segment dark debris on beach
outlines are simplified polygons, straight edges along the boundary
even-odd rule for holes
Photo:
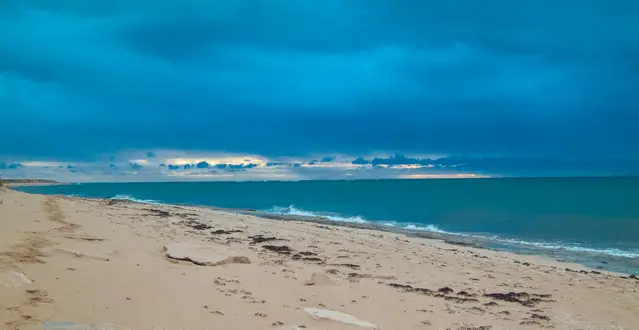
[[[317,253],[312,252],[308,251],[301,251],[293,254],[294,250],[289,247],[285,245],[278,246],[272,245],[264,245],[261,247],[265,250],[276,253],[282,255],[292,255],[291,258],[292,260],[309,262],[319,264],[323,264],[326,262],[321,258],[317,257]]]
[[[300,260],[313,262],[322,263],[325,261],[317,257],[317,253],[306,251],[300,251],[292,256],[293,261],[294,260]]]
[[[172,216],[170,212],[158,209],[144,208],[143,210],[151,213],[151,215],[160,217],[164,218]]]
[[[281,246],[267,245],[263,245],[262,248],[271,252],[274,252],[280,254],[289,255],[293,252],[292,251],[288,246]]]
[[[389,286],[405,292],[412,292],[440,298],[458,303],[479,302],[477,295],[466,291],[460,291],[455,295],[451,295],[455,292],[451,287],[443,287],[435,291],[425,288],[414,287],[408,284],[390,283],[386,283]],[[507,293],[487,293],[483,295],[484,297],[510,302],[517,303],[527,307],[534,307],[538,304],[544,302],[551,302],[553,301],[548,299],[552,296],[549,294],[539,294],[523,292],[509,292]],[[495,306],[498,304],[494,302],[490,302],[483,305],[490,306]]]
[[[541,298],[549,298],[552,296],[549,294],[530,294],[526,292],[510,292],[506,293],[490,293],[484,294],[484,297],[489,297],[494,299],[499,300],[516,303],[520,304],[527,307],[534,307],[538,304],[542,302],[550,302],[550,300],[546,300]]]
[[[484,326],[474,327],[475,326],[470,327],[464,326],[457,329],[459,330],[488,330],[492,329],[492,326],[490,325],[482,325]]]
[[[131,201],[124,199],[117,199],[113,198],[115,199],[110,199],[107,201],[107,205],[112,206],[122,204],[126,204],[131,203]]]
[[[351,269],[356,270],[360,270],[361,268],[361,266],[354,264],[344,263],[342,264],[331,264],[331,266],[342,267],[350,268]]]
[[[454,290],[448,287],[444,287],[437,290],[437,292],[426,288],[413,287],[413,286],[407,284],[388,283],[388,285],[394,288],[401,290],[405,292],[412,292],[425,295],[445,299],[443,300],[452,301],[457,303],[478,302],[480,301],[474,298],[453,296],[449,295],[449,294],[454,292]]]
[[[213,231],[212,230],[211,234],[216,235],[226,235],[236,233],[241,233],[244,231],[240,230],[224,230],[221,229]]]
[[[253,241],[249,244],[257,244],[267,242],[275,241],[282,240],[280,241],[285,241],[285,239],[283,239],[275,237],[264,237],[264,235],[260,234],[261,235],[257,235],[249,236],[247,237]]]
[[[213,227],[207,224],[205,224],[196,220],[187,220],[185,221],[181,221],[177,224],[181,225],[197,230],[208,230],[213,228]]]
[[[447,294],[452,293],[455,291],[449,287],[443,287],[437,290],[437,291],[441,293]]]

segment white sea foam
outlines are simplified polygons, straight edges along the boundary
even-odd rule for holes
[[[319,212],[303,210],[292,205],[287,207],[274,207],[266,211],[273,214],[290,215],[296,215],[314,217],[321,217],[336,221],[359,223],[372,223],[387,227],[395,227],[408,230],[432,232],[436,233],[473,238],[481,241],[490,242],[494,242],[532,247],[535,248],[553,250],[560,250],[598,254],[603,254],[620,257],[639,258],[639,251],[628,251],[615,248],[610,248],[602,249],[582,246],[575,244],[553,242],[531,241],[480,234],[463,233],[448,231],[444,230],[433,224],[427,224],[405,223],[393,221],[369,221],[360,216],[350,217],[328,212]]]
[[[412,224],[403,226],[404,229],[439,233],[474,238],[479,240],[496,242],[516,245],[527,246],[535,248],[553,250],[561,250],[597,254],[603,254],[612,256],[632,258],[639,258],[639,250],[635,251],[622,250],[617,248],[599,248],[587,247],[574,243],[547,242],[541,241],[529,241],[520,239],[504,238],[497,236],[484,235],[453,232],[443,230],[434,225],[430,224],[425,226]]]
[[[597,254],[603,254],[621,257],[634,258],[639,258],[639,251],[628,251],[615,248],[598,248],[586,247],[576,244],[552,242],[532,241],[494,237],[493,240],[500,242],[534,247],[539,248],[555,250],[563,250],[575,252],[581,252]]]
[[[274,207],[266,212],[273,214],[286,215],[295,215],[313,217],[322,217],[330,220],[337,221],[357,223],[368,223],[368,221],[362,217],[358,215],[353,217],[343,216],[337,214],[325,212],[318,212],[308,211],[296,208],[294,205],[291,205],[287,207],[282,207],[278,206]]]
[[[410,224],[406,224],[408,225],[403,225],[403,228],[409,230],[421,231],[425,231],[439,233],[455,235],[463,236],[463,235],[455,233],[448,232],[441,229],[435,225],[431,224],[424,225]]]
[[[162,204],[154,200],[147,200],[135,198],[135,197],[130,195],[124,194],[118,194],[114,196],[109,199],[126,200],[138,203],[149,204],[155,204],[157,205]]]

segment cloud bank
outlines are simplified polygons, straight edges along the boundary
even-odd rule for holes
[[[584,0],[518,2],[493,0],[478,2],[455,0],[310,1],[288,0],[162,1],[100,0],[88,1],[4,0],[0,7],[0,157],[5,162],[28,160],[92,162],[130,150],[182,150],[186,152],[222,151],[233,154],[249,154],[271,159],[325,154],[371,155],[377,153],[434,154],[489,157],[614,158],[639,159],[639,108],[639,4],[623,1]],[[126,170],[137,171],[147,167],[141,162],[132,162]],[[155,153],[139,155],[140,160],[155,160]]]
[[[311,158],[289,158],[269,159],[262,156],[213,153],[189,153],[166,150],[155,151],[153,158],[139,159],[135,157],[144,156],[146,152],[129,152],[100,161],[65,163],[50,161],[0,163],[0,177],[15,178],[33,178],[52,179],[64,182],[118,181],[122,182],[143,181],[219,181],[312,180],[331,179],[335,180],[380,179],[467,178],[530,176],[570,176],[639,175],[639,161],[599,159],[586,161],[541,157],[411,157],[400,154],[386,156],[356,157],[340,155]]]

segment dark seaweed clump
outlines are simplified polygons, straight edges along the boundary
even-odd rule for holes
[[[509,292],[507,293],[492,293],[484,294],[485,297],[489,297],[495,299],[509,302],[518,303],[524,306],[529,307],[533,307],[542,302],[548,302],[548,300],[544,300],[540,298],[548,298],[552,295],[548,294],[529,294],[525,292]]]
[[[289,255],[291,254],[292,250],[287,246],[279,246],[269,245],[265,245],[262,247],[266,250],[280,254]]]

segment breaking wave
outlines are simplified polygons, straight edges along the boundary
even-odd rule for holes
[[[607,255],[616,257],[639,258],[639,251],[632,251],[615,248],[598,248],[583,246],[576,243],[536,241],[534,241],[512,238],[505,238],[493,235],[485,234],[475,234],[446,231],[432,224],[424,225],[409,224],[401,227],[410,230],[425,231],[437,233],[471,238],[486,242],[495,242],[505,244],[516,245],[538,249],[566,251],[595,254]]]
[[[149,204],[157,204],[155,205],[163,204],[153,200],[147,200],[135,198],[135,197],[130,195],[124,194],[118,194],[108,199],[121,200],[126,200],[138,203]]]
[[[312,217],[320,217],[335,221],[349,222],[354,223],[370,223],[361,216],[345,216],[334,213],[328,212],[320,212],[308,211],[296,208],[293,204],[287,207],[276,206],[266,211],[268,213],[280,215],[294,215]]]
[[[465,236],[464,234],[449,232],[441,229],[435,225],[431,224],[424,225],[414,224],[407,224],[409,225],[404,225],[402,228],[409,230],[421,231],[425,231],[437,233],[454,235],[461,236]]]
[[[623,250],[616,248],[596,248],[583,246],[572,243],[549,242],[537,241],[528,241],[524,240],[493,237],[492,239],[499,242],[518,245],[529,246],[537,248],[553,250],[560,250],[586,253],[610,255],[611,256],[633,258],[639,258],[639,251],[633,251]]]
[[[516,245],[538,249],[566,251],[595,254],[607,255],[616,257],[639,258],[639,251],[632,251],[615,248],[598,248],[583,246],[576,243],[538,241],[534,241],[512,238],[505,238],[493,235],[485,234],[475,234],[446,231],[434,225],[418,225],[410,224],[402,227],[402,228],[410,230],[425,231],[437,233],[471,238],[486,242],[495,242],[505,244]]]
[[[505,238],[493,235],[487,234],[463,233],[445,230],[433,224],[410,223],[393,221],[378,221],[368,220],[359,215],[355,216],[345,216],[337,213],[327,212],[310,211],[297,208],[293,205],[286,207],[277,206],[265,211],[268,213],[280,215],[294,215],[312,217],[320,217],[335,221],[366,224],[367,223],[379,225],[385,227],[392,227],[415,231],[429,232],[469,238],[477,240],[479,242],[492,243],[499,243],[509,245],[515,245],[537,249],[548,250],[566,251],[606,255],[618,257],[639,258],[639,251],[629,251],[616,248],[598,248],[582,246],[574,243],[531,241],[513,238]]]

